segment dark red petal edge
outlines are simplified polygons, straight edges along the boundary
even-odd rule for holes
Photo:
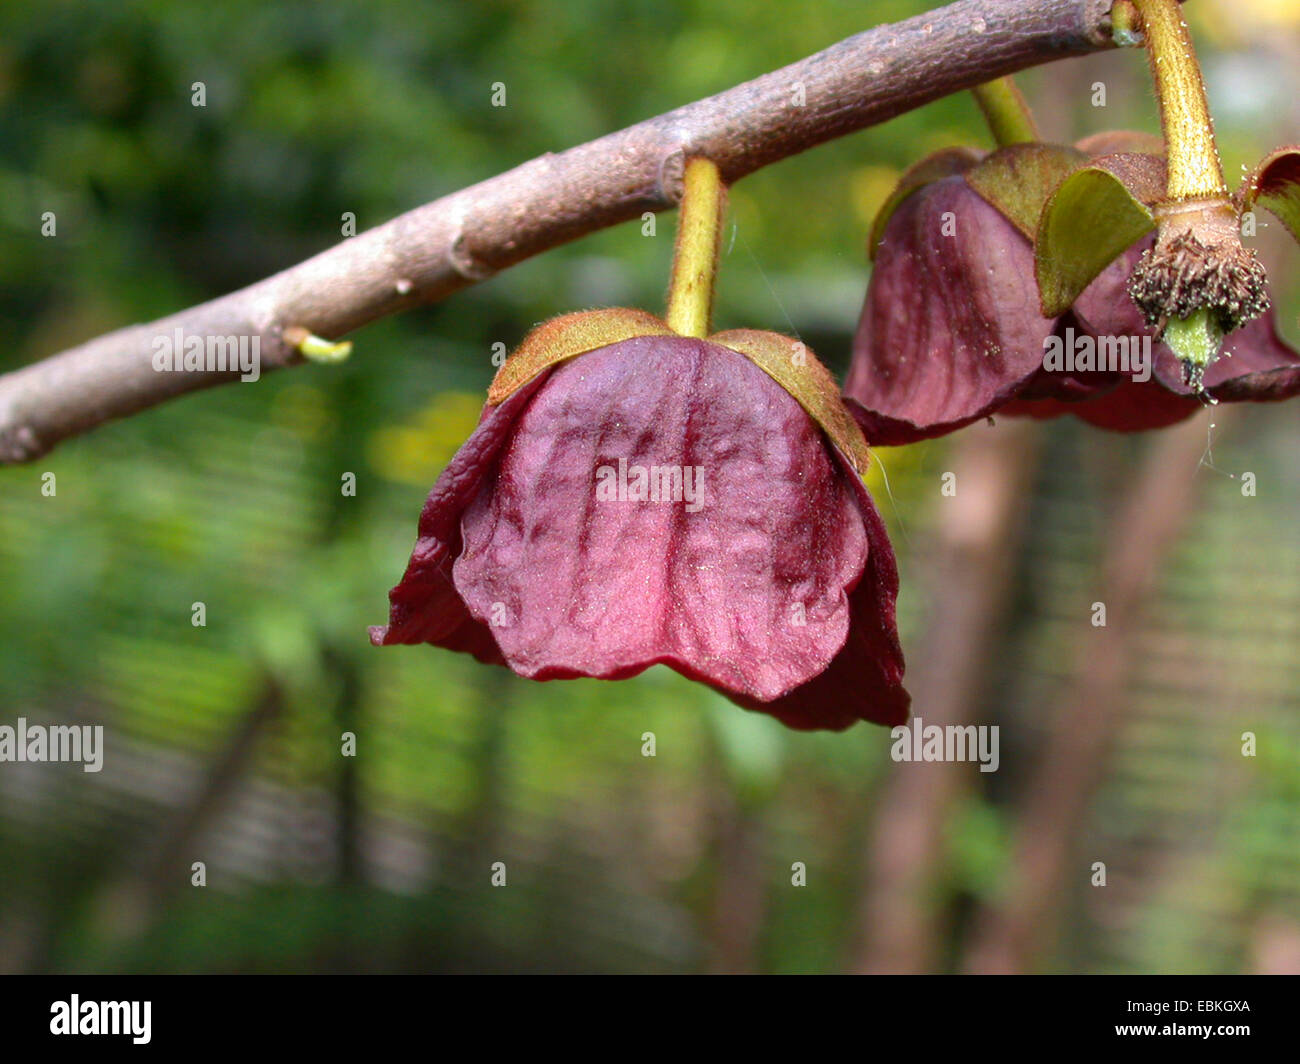
[[[831,447],[846,476],[852,481],[868,538],[868,555],[863,575],[849,596],[851,622],[845,645],[822,673],[779,699],[763,703],[722,692],[742,707],[771,714],[795,730],[842,730],[861,720],[892,727],[908,721],[911,698],[902,685],[905,664],[896,624],[896,602],[899,586],[897,563],[884,523],[862,480],[837,448]]]
[[[373,645],[431,643],[451,650],[467,652],[484,663],[506,664],[489,628],[471,616],[452,583],[452,564],[462,551],[461,518],[512,429],[514,422],[548,373],[540,374],[497,406],[486,406],[476,429],[457,452],[432,489],[421,512],[417,541],[402,580],[390,591],[389,625],[371,627],[368,634]]]

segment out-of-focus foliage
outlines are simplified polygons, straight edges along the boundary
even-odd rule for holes
[[[538,320],[602,304],[661,308],[673,223],[664,215],[653,238],[627,224],[546,254],[446,302],[360,331],[352,359],[193,396],[67,444],[33,466],[0,472],[0,718],[105,723],[110,742],[104,770],[0,764],[0,969],[695,969],[716,961],[737,882],[763,897],[749,935],[755,965],[779,971],[836,970],[846,964],[876,786],[890,768],[888,733],[863,725],[843,735],[795,735],[659,668],[629,683],[532,684],[433,648],[372,649],[364,636],[405,563],[426,489],[475,422],[496,342],[512,347]],[[364,228],[544,152],[560,150],[790,62],[862,29],[923,10],[915,0],[790,4],[752,0],[176,4],[160,0],[114,4],[13,2],[0,7],[0,363],[7,370],[128,322],[147,320],[251,282],[339,241],[344,211]],[[1295,913],[1300,890],[1296,645],[1300,623],[1295,416],[1275,408],[1252,414],[1252,429],[1214,453],[1220,468],[1256,470],[1262,489],[1246,506],[1225,476],[1163,583],[1130,729],[1097,804],[1086,846],[1131,854],[1128,890],[1100,902],[1081,886],[1060,902],[1069,930],[1051,964],[1068,970],[1244,967],[1255,914]],[[769,168],[733,189],[716,324],[793,332],[842,370],[867,275],[863,244],[871,216],[907,163],[950,142],[988,145],[973,105],[958,96]],[[981,718],[1017,729],[997,782],[965,798],[952,826],[941,914],[998,893],[1009,860],[1009,807],[1033,754],[1037,728],[1067,689],[1073,650],[1085,634],[1102,522],[1132,445],[1058,424],[1008,632]],[[1023,79],[1048,135],[1066,138],[1114,125],[1153,124],[1141,55],[1067,62]],[[946,441],[882,453],[872,484],[902,557],[905,642],[921,632],[914,588],[927,560],[913,549],[937,517]],[[1297,132],[1293,90],[1286,137],[1240,98],[1240,56],[1204,48],[1230,168]],[[1256,43],[1254,57],[1294,80],[1295,60]],[[1234,740],[1251,726],[1268,753],[1243,763]],[[1292,336],[1296,286],[1276,284]],[[1107,108],[1088,105],[1096,79],[1111,86]],[[339,757],[341,732],[357,733],[358,757]],[[192,861],[207,862],[208,887],[189,886]],[[506,862],[509,887],[488,886],[494,861]],[[56,212],[58,237],[40,236],[42,212]],[[805,862],[809,885],[791,887],[791,863]],[[507,107],[489,105],[495,82],[506,84]],[[42,472],[56,474],[57,495],[41,495]]]

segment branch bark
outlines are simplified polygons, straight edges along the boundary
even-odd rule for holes
[[[239,379],[238,371],[155,372],[151,361],[157,336],[258,337],[263,371],[303,361],[283,337],[284,329],[297,326],[333,339],[381,317],[448,296],[515,263],[589,233],[677,203],[685,157],[703,154],[716,162],[728,184],[779,160],[996,77],[1051,60],[1108,49],[1110,0],[962,0],[934,12],[866,31],[778,71],[562,153],[542,156],[495,177],[418,208],[249,287],[148,324],[121,329],[0,377],[0,465],[31,461],[67,438],[189,392]]]

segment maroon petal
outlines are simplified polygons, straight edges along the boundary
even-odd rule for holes
[[[1017,400],[1004,407],[1001,413],[1011,416],[1028,416],[1045,419],[1071,414],[1096,427],[1117,431],[1126,432],[1163,428],[1183,420],[1203,406],[1193,397],[1175,395],[1153,380],[1145,382],[1126,380],[1100,397],[1079,401],[1052,398],[1031,400]]]
[[[537,679],[577,677],[625,678],[659,662],[724,691],[762,703],[780,697],[823,671],[844,644],[851,620],[847,593],[863,573],[869,543],[856,495],[828,451],[824,436],[794,399],[745,357],[714,343],[679,337],[645,337],[618,342],[555,368],[522,415],[492,481],[484,481],[462,524],[464,550],[454,567],[454,583],[473,616],[491,628],[512,670]],[[693,511],[682,501],[636,501],[637,468],[680,470],[684,487],[688,469],[698,491]],[[597,494],[618,489],[622,459],[623,501]]]
[[[1098,397],[1116,388],[1125,379],[1121,373],[1107,371],[1051,370],[1044,367],[1034,373],[1014,400],[1002,407],[1000,412],[1014,412],[1029,401],[1060,400],[1070,403]],[[1067,312],[1058,322],[1054,332],[1061,342],[1063,348],[1067,348],[1081,336],[1091,336],[1090,330],[1071,312]]]
[[[851,625],[846,643],[825,671],[778,700],[760,704],[734,696],[733,700],[747,708],[769,712],[790,727],[801,730],[823,729],[842,730],[862,719],[891,727],[907,722],[911,698],[903,687],[904,659],[896,628],[895,607],[899,584],[896,560],[883,522],[860,478],[841,460],[853,483],[864,522],[869,546],[866,567],[862,579],[850,595]]]
[[[1207,404],[1183,382],[1181,363],[1167,345],[1151,340],[1153,370],[1149,381],[1133,381],[1130,375],[1093,373],[1072,379],[1040,369],[1016,400],[1002,408],[1005,414],[1045,418],[1070,413],[1095,426],[1120,431],[1136,431],[1166,427],[1187,418]],[[1300,356],[1277,335],[1275,310],[1271,309],[1226,337],[1220,357],[1205,371],[1204,384],[1208,394],[1221,401],[1273,401],[1300,395]],[[1150,338],[1154,334],[1125,290],[1128,275],[1154,237],[1148,237],[1133,246],[1094,281],[1076,303],[1071,313],[1079,327],[1098,337]]]
[[[1195,401],[1169,395],[1154,376],[1147,382],[1133,382],[1131,374],[1104,370],[1064,372],[1040,368],[1013,402],[1006,404],[1000,412],[1009,416],[1030,416],[1044,420],[1071,413],[1098,427],[1127,431],[1163,427],[1183,419],[1197,408]],[[1079,336],[1134,337],[1130,350],[1150,335],[1127,291],[1127,280],[1137,256],[1151,240],[1144,240],[1132,250],[1114,261],[1087,287],[1072,309],[1059,320],[1056,332],[1067,346]],[[1152,358],[1157,360],[1164,345],[1152,344]]]
[[[1039,312],[1032,246],[1011,223],[958,176],[930,184],[903,201],[890,220],[877,253],[844,393],[870,444],[898,444],[943,434],[987,415],[1016,394],[1030,376],[1042,367],[1043,343],[1055,324]]]
[[[518,417],[544,378],[539,378],[517,391],[501,405],[485,407],[478,427],[449,463],[427,498],[420,517],[417,542],[402,580],[391,590],[389,624],[370,628],[370,641],[376,645],[429,643],[472,654],[482,662],[505,664],[489,629],[469,615],[452,583],[452,564],[461,551],[460,517],[477,492]]]

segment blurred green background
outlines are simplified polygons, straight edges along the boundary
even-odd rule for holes
[[[433,647],[373,649],[366,639],[407,559],[425,492],[476,421],[498,341],[512,348],[534,323],[568,310],[612,304],[661,309],[672,242],[671,215],[650,239],[629,223],[550,252],[446,301],[361,330],[351,360],[194,395],[70,442],[28,467],[0,470],[0,719],[105,724],[105,769],[0,764],[0,971],[816,971],[980,969],[1031,870],[1021,844],[1062,843],[1042,929],[1010,967],[1069,972],[1300,970],[1300,423],[1296,406],[1259,406],[1197,421],[1209,453],[1179,469],[1196,487],[1137,621],[1114,638],[1130,661],[1103,708],[1079,700],[1108,552],[1126,538],[1118,507],[1154,444],[1062,422],[1022,428],[1002,457],[1019,471],[1016,519],[971,559],[945,513],[939,478],[987,443],[988,427],[880,455],[872,485],[900,553],[902,626],[921,718],[950,666],[940,572],[971,577],[987,599],[958,641],[973,662],[947,703],[969,720],[1002,726],[1001,770],[894,765],[887,731],[863,724],[841,735],[793,733],[659,667],[632,681],[534,684]],[[11,369],[127,323],[152,319],[260,279],[338,241],[344,211],[363,229],[544,152],[561,150],[788,63],[871,26],[925,10],[912,0],[791,5],[764,0],[474,3],[8,3],[0,7],[0,368]],[[766,169],[733,189],[716,325],[794,332],[842,373],[868,273],[863,246],[871,217],[904,166],[944,144],[989,145],[972,102],[960,95]],[[1272,145],[1300,139],[1300,14],[1289,3],[1194,0],[1192,12],[1229,178]],[[1021,77],[1046,136],[1065,140],[1110,127],[1158,128],[1140,52],[1062,62]],[[1073,730],[1073,714],[1104,732],[1072,817],[1036,822],[1033,782]],[[1259,236],[1287,336],[1296,339],[1300,256],[1271,226]],[[357,733],[358,756],[340,757],[341,732]],[[488,106],[495,81],[508,84],[508,107]],[[46,210],[58,214],[57,238],[39,235]],[[192,862],[206,862],[207,887],[190,886]],[[192,82],[206,83],[207,107],[190,106]],[[1258,495],[1242,496],[1240,472],[1257,474]],[[1245,730],[1258,735],[1258,756],[1240,755]],[[1106,862],[1108,885],[1092,886],[1092,862]],[[42,473],[57,475],[57,496],[41,495]],[[191,626],[192,603],[206,604],[206,627]],[[343,473],[356,473],[356,497],[340,494]]]

